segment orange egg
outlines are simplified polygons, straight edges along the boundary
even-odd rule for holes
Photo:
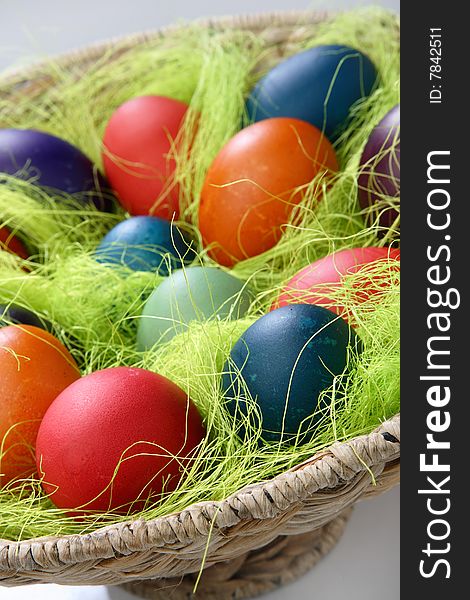
[[[278,242],[294,208],[302,199],[307,185],[318,175],[336,171],[338,166],[334,150],[327,138],[314,126],[301,120],[290,118],[272,118],[258,122],[240,131],[224,146],[213,162],[207,174],[201,194],[199,213],[199,226],[205,247],[209,247],[209,255],[220,264],[230,266],[244,259],[258,255],[272,247]]]
[[[63,344],[51,334],[37,327],[28,325],[11,325],[0,329],[0,487],[13,480],[33,475],[36,470],[34,447],[41,420],[53,400],[69,385],[81,376],[73,358]]]

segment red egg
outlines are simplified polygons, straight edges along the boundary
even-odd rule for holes
[[[299,204],[304,196],[305,188],[316,176],[336,171],[338,166],[334,150],[327,138],[314,126],[304,121],[290,118],[273,118],[263,120],[243,129],[224,146],[213,162],[207,174],[201,194],[199,213],[199,226],[205,247],[209,247],[209,255],[220,264],[230,266],[244,259],[258,255],[272,247],[278,242],[295,206]]]
[[[172,492],[179,483],[184,468],[188,467],[197,447],[206,434],[198,411],[184,391],[163,376],[139,368],[117,367],[94,372],[71,385],[58,396],[45,415],[38,434],[36,449],[38,469],[43,475],[43,487],[57,506],[78,514],[92,510],[125,512],[142,509],[147,498],[158,499],[163,491]]]
[[[23,259],[27,259],[29,255],[26,249],[20,240],[12,234],[8,228],[4,226],[0,226],[0,250],[5,250],[17,255]]]
[[[70,384],[80,377],[80,373],[74,360],[63,344],[51,334],[35,326],[27,325],[11,325],[0,328],[0,487],[11,481],[31,476],[35,471],[36,465],[34,447],[41,420],[54,399]]]
[[[334,292],[343,284],[345,276],[356,272],[366,265],[385,260],[393,270],[399,269],[399,263],[400,253],[399,249],[370,247],[364,248],[344,249],[318,260],[302,269],[287,283],[278,299],[273,305],[271,310],[289,304],[314,304],[326,307],[347,320],[350,316],[347,309],[343,306],[338,304],[334,297]],[[355,282],[354,293],[354,301],[359,303],[365,301],[378,292],[381,287],[386,286],[387,280],[387,271],[382,274],[378,274],[375,282],[370,280],[370,276],[365,275],[363,281]],[[377,280],[384,278],[383,282]]]
[[[175,144],[188,108],[187,104],[170,98],[159,96],[140,96],[127,101],[114,112],[107,125],[103,141],[104,145],[103,158],[106,176],[124,208],[132,215],[151,215],[169,220],[179,215],[179,186],[174,182],[175,162],[173,157],[175,150]]]

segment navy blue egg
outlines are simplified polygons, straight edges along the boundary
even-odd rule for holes
[[[83,205],[91,204],[100,210],[111,212],[115,207],[109,185],[88,157],[83,154],[80,150],[68,142],[50,134],[36,130],[8,129],[0,129],[0,173],[4,173],[14,176],[19,179],[27,180],[47,189],[55,190],[74,196]]]
[[[114,227],[103,239],[97,249],[96,256],[98,262],[122,265],[134,271],[156,271],[162,275],[168,275],[169,267],[173,270],[191,262],[195,256],[194,243],[189,236],[175,225],[163,219],[147,216],[136,216],[123,221]]]
[[[51,332],[51,324],[47,321],[41,318],[33,312],[23,307],[14,304],[4,305],[0,304],[0,327],[15,324],[32,325],[46,330]]]
[[[245,331],[233,347],[229,360],[225,364],[222,385],[229,412],[237,419],[245,419],[252,409],[246,401],[247,391],[256,404],[261,418],[264,441],[292,441],[298,433],[303,442],[313,437],[314,426],[321,417],[320,411],[326,406],[319,406],[319,396],[322,391],[331,387],[335,376],[343,373],[348,363],[349,346],[359,349],[359,341],[355,333],[343,319],[323,307],[306,304],[302,305],[292,304],[269,312],[258,320]],[[242,424],[241,432],[242,438],[246,431]]]
[[[254,122],[273,117],[288,117],[302,119],[312,124],[325,133],[328,138],[333,139],[341,126],[345,124],[352,106],[358,100],[369,95],[377,79],[377,71],[368,57],[359,51],[349,47],[340,45],[321,45],[294,55],[276,66],[261,79],[252,91],[247,101],[247,110],[249,119]]]

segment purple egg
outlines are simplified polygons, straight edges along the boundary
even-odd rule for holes
[[[400,193],[400,104],[391,109],[373,130],[367,142],[360,161],[361,173],[358,180],[358,191],[361,208],[366,209],[371,206],[376,206],[380,213],[379,222],[382,227],[387,228],[392,226],[399,214],[395,207],[385,208],[382,203],[384,196],[393,197],[399,197]],[[374,220],[377,215],[372,213],[369,220]]]
[[[52,327],[50,323],[36,315],[35,313],[21,306],[13,304],[8,305],[0,304],[0,327],[2,327],[13,324],[17,324],[32,325],[46,330],[52,333]]]
[[[98,210],[112,211],[114,203],[111,197],[110,186],[92,162],[77,148],[71,144],[55,136],[41,131],[16,129],[0,129],[0,173],[6,173],[23,180],[31,180],[39,186],[72,195],[84,205],[91,204],[95,205]]]

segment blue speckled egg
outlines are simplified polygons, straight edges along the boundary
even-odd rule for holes
[[[247,100],[247,111],[251,122],[273,117],[288,117],[302,119],[312,124],[325,133],[331,140],[347,119],[352,105],[360,99],[369,95],[377,78],[377,71],[368,57],[356,49],[341,45],[322,45],[307,50],[292,56],[279,64],[266,74],[256,85]]]
[[[51,332],[51,324],[47,321],[41,318],[36,314],[30,310],[15,304],[3,305],[5,304],[0,304],[0,327],[2,327],[14,324],[32,325],[46,330]]]
[[[170,265],[172,270],[180,268],[184,264],[190,263],[195,257],[194,243],[188,235],[175,225],[163,219],[147,216],[136,216],[121,222],[108,232],[99,245],[96,252],[96,259],[102,263],[119,264],[136,271],[156,271],[162,275],[168,275]]]
[[[0,173],[4,173],[14,176],[19,179],[30,181],[42,187],[72,195],[84,206],[92,204],[99,210],[110,211],[114,210],[114,204],[108,183],[88,157],[83,154],[79,149],[66,141],[42,131],[22,129],[0,129]]]
[[[256,424],[252,403],[247,403],[247,393],[256,404],[261,422],[264,441],[292,441],[298,433],[304,442],[314,435],[315,425],[321,417],[321,410],[328,406],[329,401],[319,402],[321,392],[331,387],[335,376],[343,373],[348,363],[349,346],[358,348],[359,340],[354,332],[344,320],[325,308],[314,305],[300,305],[294,304],[279,308],[263,316],[248,328],[235,344],[224,367],[222,386],[230,413],[238,420],[250,416],[251,423]],[[241,426],[241,436],[246,435],[245,427]]]

